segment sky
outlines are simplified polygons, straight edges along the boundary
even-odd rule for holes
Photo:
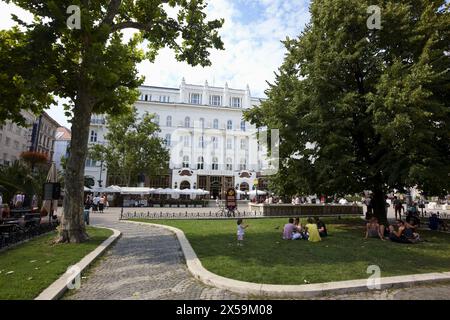
[[[310,16],[308,9],[309,0],[210,0],[206,10],[208,19],[224,18],[225,22],[220,32],[226,50],[212,50],[210,57],[213,66],[207,67],[192,67],[185,63],[176,61],[172,52],[168,49],[162,49],[153,63],[145,61],[138,65],[139,74],[145,77],[144,85],[179,87],[183,76],[187,83],[202,84],[207,80],[209,84],[221,87],[227,82],[230,88],[244,89],[248,83],[252,96],[263,97],[268,82],[273,82],[275,73],[283,60],[285,52],[283,45],[280,41],[288,37],[297,37],[308,23]],[[23,18],[25,13],[13,5],[4,3],[0,0],[0,29],[10,28],[13,24],[9,14],[14,13]],[[57,105],[50,108],[47,112],[62,125],[71,128],[61,106]]]

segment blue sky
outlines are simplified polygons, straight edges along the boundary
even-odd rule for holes
[[[206,68],[198,67],[191,67],[185,63],[175,61],[173,53],[167,49],[161,50],[156,60],[153,64],[146,62],[141,63],[138,68],[141,75],[146,76],[145,84],[150,85],[178,87],[183,76],[187,83],[202,84],[207,80],[211,85],[222,86],[227,82],[231,88],[244,88],[248,83],[253,96],[264,96],[264,91],[267,87],[266,81],[274,81],[274,73],[282,63],[285,51],[281,42],[286,36],[293,37],[299,35],[310,18],[308,9],[309,1],[303,0],[210,0],[207,9],[208,19],[225,18],[225,23],[220,33],[225,45],[225,51],[211,51],[212,66]],[[0,29],[11,28],[10,12],[21,14],[17,9],[0,1]],[[47,112],[63,125],[70,127],[60,106],[54,106]]]

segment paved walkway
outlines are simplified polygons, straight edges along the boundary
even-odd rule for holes
[[[81,279],[81,288],[67,295],[64,299],[78,299],[82,300],[107,299],[119,300],[130,299],[187,299],[191,300],[208,299],[220,300],[241,299],[249,298],[220,289],[207,286],[193,278],[187,269],[181,248],[175,236],[170,232],[162,228],[122,223],[118,221],[119,212],[111,212],[104,214],[91,214],[91,224],[111,227],[122,231],[122,236],[117,242],[88,273],[86,278]],[[388,299],[408,300],[419,299],[450,299],[450,283],[432,285],[393,290],[375,291],[353,294],[325,296],[318,299],[347,300],[357,299],[365,300]]]
[[[162,228],[123,223],[119,223],[115,214],[105,214],[104,216],[92,215],[92,224],[108,226],[122,231],[122,236],[114,246],[104,255],[96,266],[88,272],[87,278],[81,278],[81,288],[67,295],[65,299],[93,300],[98,299],[126,300],[135,299],[188,299],[192,300],[207,299],[223,300],[228,299],[243,299],[230,292],[207,286],[196,280],[192,277],[186,267],[180,245],[172,233]]]

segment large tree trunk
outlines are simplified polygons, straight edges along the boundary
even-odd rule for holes
[[[90,120],[92,111],[92,107],[86,88],[82,88],[78,93],[78,97],[75,104],[72,122],[72,137],[70,145],[70,152],[65,171],[65,186],[64,207],[60,233],[58,242],[72,242],[79,243],[85,241],[89,238],[86,232],[83,215],[84,203],[84,172],[85,162],[88,150],[88,143]]]
[[[372,202],[371,200],[373,211],[373,215],[377,218],[379,223],[382,224],[387,225],[387,211],[386,204],[385,191],[384,193],[382,189],[374,189],[376,190],[373,190],[372,198]]]

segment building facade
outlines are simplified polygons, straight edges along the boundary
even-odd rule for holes
[[[68,156],[68,149],[70,144],[71,138],[71,131],[65,127],[58,127],[56,133],[54,147],[53,162],[55,162],[55,165],[58,171],[62,169],[61,164],[62,157],[63,158],[67,158]]]
[[[44,111],[40,116],[38,116],[34,125],[33,124],[32,138],[32,142],[30,150],[46,154],[49,160],[53,160],[55,138],[57,129],[61,126],[52,118]]]
[[[252,97],[248,86],[245,90],[229,88],[227,84],[223,87],[209,86],[207,81],[204,85],[187,84],[183,78],[179,88],[174,88],[147,86],[140,87],[141,96],[135,104],[139,116],[149,113],[155,114],[155,120],[160,126],[160,134],[170,152],[169,170],[166,175],[146,178],[145,185],[156,188],[201,188],[210,191],[212,198],[221,195],[229,188],[238,188],[242,190],[252,190],[255,186],[257,178],[261,170],[266,164],[263,147],[257,143],[257,129],[243,119],[243,111],[260,103],[261,99]],[[106,124],[104,116],[96,116],[91,119],[89,143],[107,143],[104,139],[106,131]],[[87,159],[85,174],[96,180],[100,180],[100,164]],[[106,177],[106,171],[103,167],[102,178]]]
[[[20,153],[30,150],[33,126],[36,119],[35,115],[27,111],[22,111],[22,115],[26,120],[27,126],[23,127],[8,121],[4,124],[0,126],[0,165],[9,165],[20,159]]]

